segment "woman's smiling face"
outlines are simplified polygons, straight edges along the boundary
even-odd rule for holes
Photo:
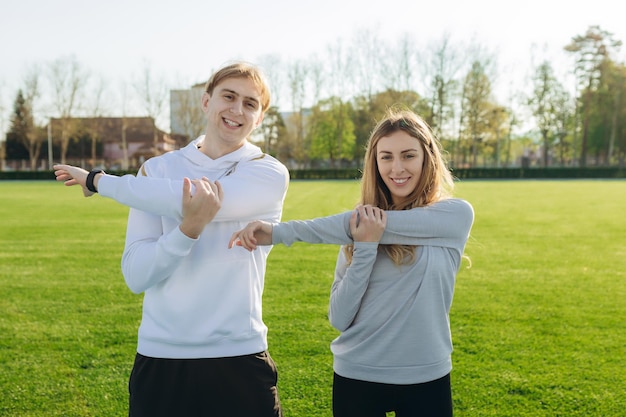
[[[391,193],[393,203],[397,204],[404,200],[417,187],[422,171],[424,156],[424,150],[419,140],[402,130],[398,130],[388,136],[380,138],[376,146],[376,156],[378,172]]]

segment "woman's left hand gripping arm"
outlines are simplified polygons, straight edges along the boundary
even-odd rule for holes
[[[387,216],[385,211],[370,205],[359,205],[354,211],[350,220],[350,229],[354,242],[379,242],[385,230]]]

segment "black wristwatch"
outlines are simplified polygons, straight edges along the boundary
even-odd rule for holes
[[[101,169],[94,169],[89,172],[86,179],[86,188],[90,191],[96,193],[98,193],[98,191],[95,187],[93,182],[94,180],[95,175],[99,173],[106,173]]]

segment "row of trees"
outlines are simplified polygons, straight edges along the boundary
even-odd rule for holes
[[[111,89],[108,80],[95,75],[83,67],[75,57],[63,57],[45,65],[34,65],[24,73],[22,84],[16,94],[9,120],[9,127],[4,140],[0,144],[0,159],[23,159],[26,154],[32,171],[37,168],[40,157],[54,154],[58,161],[65,163],[67,157],[85,153],[84,148],[87,141],[91,154],[102,153],[102,144],[98,135],[99,126],[86,127],[76,121],[78,117],[101,118],[113,115],[122,119],[139,115],[154,119],[161,118],[166,108],[169,91],[163,77],[156,79],[150,66],[147,62],[141,75],[135,77],[131,83],[121,82],[118,89]],[[52,135],[51,122],[53,118],[57,120],[59,126],[54,132],[54,141],[48,147],[44,146]],[[159,134],[159,130],[155,124],[153,134],[155,143]],[[1,105],[4,100],[0,100],[0,114],[4,110]]]
[[[277,56],[262,56],[258,61],[268,75],[275,105],[270,109],[255,137],[265,149],[293,167],[356,165],[362,159],[365,143],[374,124],[388,106],[398,104],[411,108],[424,117],[444,144],[452,166],[508,166],[533,159],[540,165],[623,165],[626,152],[626,65],[617,58],[621,43],[599,27],[591,25],[584,34],[575,36],[562,50],[571,63],[565,74],[559,73],[557,62],[544,58],[531,68],[523,88],[510,92],[504,103],[494,94],[499,72],[495,55],[480,46],[454,44],[449,35],[419,51],[409,35],[387,44],[371,31],[357,32],[351,43],[338,42],[327,48],[326,55],[285,63]],[[97,117],[111,114],[105,105],[106,82],[96,83],[74,58],[57,60],[44,71],[33,71],[26,76],[24,85],[16,95],[7,139],[23,145],[32,160],[37,160],[45,133],[44,113],[69,122],[72,117]],[[134,99],[130,101],[125,84],[118,92],[118,116],[127,115],[130,102],[140,109],[142,115],[160,121],[167,106],[168,88],[163,77],[155,78],[146,63],[145,72],[133,82]],[[64,159],[73,136],[68,126],[57,139]],[[48,105],[43,105],[40,81],[45,73],[48,84]],[[188,105],[178,110],[187,114],[171,114],[176,120],[190,119]],[[195,129],[185,129],[188,136],[201,133],[201,124]]]
[[[332,167],[343,161],[360,161],[369,132],[386,107],[394,103],[401,103],[423,116],[444,144],[452,165],[458,167],[485,166],[505,166],[534,162],[543,166],[623,165],[626,154],[626,68],[617,58],[621,45],[612,34],[592,25],[584,34],[575,36],[562,50],[570,63],[564,77],[560,78],[556,63],[544,58],[531,68],[523,89],[511,91],[506,103],[499,102],[494,93],[498,70],[494,56],[477,46],[465,48],[455,46],[447,36],[424,52],[416,53],[409,38],[402,39],[393,46],[383,46],[375,37],[367,36],[346,50],[339,45],[329,48],[327,57],[289,66],[286,73],[277,70],[280,62],[268,65],[272,70],[269,74],[282,74],[274,83],[286,80],[293,112],[289,120],[281,120],[277,113],[267,119],[263,136],[267,147],[282,159],[306,163],[310,159],[328,161]],[[315,98],[310,108],[303,105],[307,90]],[[282,123],[296,128],[281,134]]]

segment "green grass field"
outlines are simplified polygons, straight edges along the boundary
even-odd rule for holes
[[[477,216],[466,251],[472,263],[465,262],[459,274],[451,316],[454,346],[452,382],[456,417],[518,416],[624,416],[626,406],[626,181],[468,181],[457,184],[457,195],[472,202]],[[127,383],[135,351],[136,333],[140,318],[141,297],[129,292],[120,273],[120,257],[123,246],[127,209],[102,197],[83,198],[79,190],[51,182],[0,182],[0,416],[124,416],[127,412]],[[279,387],[286,417],[330,417],[332,364],[329,342],[338,334],[327,322],[326,311],[337,246],[297,244],[290,248],[275,246],[269,259],[264,306],[265,320],[269,327],[270,351],[279,368]],[[293,181],[285,205],[284,220],[315,217],[351,209],[359,192],[358,183],[347,181]]]

